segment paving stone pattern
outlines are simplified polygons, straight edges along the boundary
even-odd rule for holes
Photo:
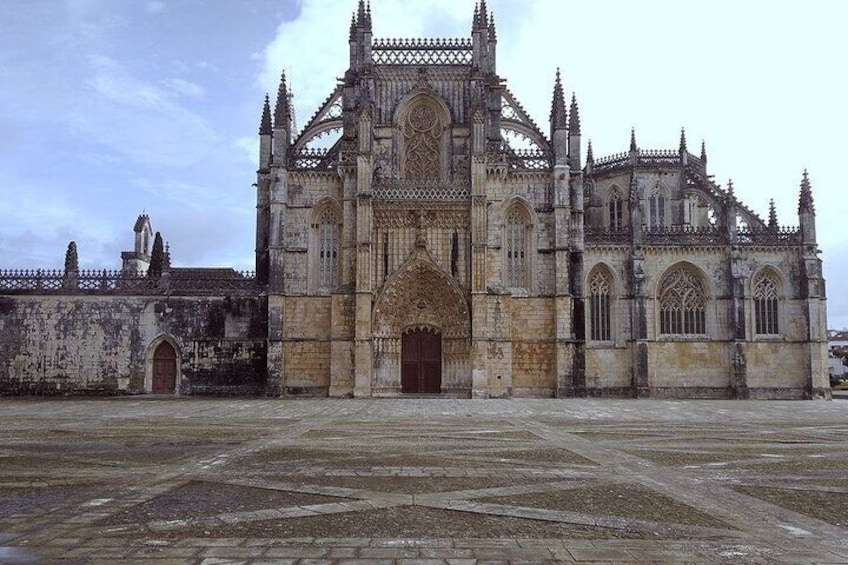
[[[848,564],[848,402],[787,402],[566,400],[470,400],[414,399],[360,400],[164,399],[121,398],[74,400],[0,400],[0,563],[211,565],[215,564],[326,563],[639,563]]]

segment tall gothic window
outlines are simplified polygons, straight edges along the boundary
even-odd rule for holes
[[[404,138],[404,172],[406,180],[437,180],[441,178],[441,151],[440,146],[443,126],[439,111],[430,104],[423,101],[414,105],[408,113],[402,126]]]
[[[515,206],[507,213],[504,237],[505,241],[505,276],[507,288],[528,288],[528,222],[526,216],[519,207]]]
[[[608,341],[612,340],[611,323],[611,290],[612,286],[611,279],[604,270],[599,268],[594,270],[590,276],[588,285],[589,293],[589,333],[591,341]]]
[[[609,222],[609,227],[612,229],[619,229],[623,227],[623,216],[622,201],[620,193],[614,188],[610,193],[608,202]]]
[[[658,183],[653,189],[648,199],[648,227],[652,229],[665,226],[665,197],[661,186]]]
[[[702,283],[699,277],[686,267],[678,267],[666,275],[661,282],[659,297],[660,333],[668,335],[706,335],[706,297]]]
[[[319,272],[319,285],[323,288],[328,288],[332,289],[336,286],[338,277],[338,255],[339,239],[338,234],[339,230],[338,221],[335,213],[330,209],[325,209],[320,216],[318,226],[318,250]]]
[[[753,291],[756,334],[763,335],[779,335],[778,299],[778,291],[779,287],[776,278],[773,274],[766,272],[757,278]]]

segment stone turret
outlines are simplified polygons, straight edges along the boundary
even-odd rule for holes
[[[259,131],[260,142],[259,155],[259,166],[260,170],[266,170],[270,167],[272,151],[272,125],[269,96],[266,93],[263,107]]]
[[[807,170],[805,169],[803,173],[800,189],[798,209],[799,220],[802,236],[802,240],[805,245],[816,245],[815,209]]]
[[[568,138],[569,136],[567,114],[561,80],[559,67],[556,72],[555,85],[554,85],[550,117],[550,134],[555,160],[557,165],[566,165],[568,157]]]
[[[572,95],[569,117],[570,117],[568,130],[569,134],[569,164],[572,171],[579,171],[581,168],[581,145],[580,141],[581,137],[581,128],[577,100],[575,94]]]
[[[287,149],[291,141],[292,113],[289,102],[289,96],[285,72],[282,72],[274,111],[272,159],[275,165],[283,165],[285,162]]]
[[[126,251],[121,253],[122,265],[122,271],[128,273],[135,273],[148,270],[150,262],[151,247],[153,240],[153,232],[149,216],[145,213],[138,215],[133,228],[134,234],[134,247],[133,251]]]

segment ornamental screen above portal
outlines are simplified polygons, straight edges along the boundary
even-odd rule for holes
[[[422,101],[413,106],[407,115],[403,124],[404,146],[404,179],[414,181],[434,181],[441,179],[441,154],[440,147],[443,125],[438,110],[426,102]]]

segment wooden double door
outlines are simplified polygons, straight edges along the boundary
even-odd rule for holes
[[[161,342],[154,352],[153,365],[152,394],[166,394],[175,392],[177,369],[176,365],[177,361],[176,351],[168,342]]]
[[[402,339],[402,363],[401,388],[403,393],[437,393],[441,392],[442,343],[440,334],[434,330],[420,329],[403,333]]]

